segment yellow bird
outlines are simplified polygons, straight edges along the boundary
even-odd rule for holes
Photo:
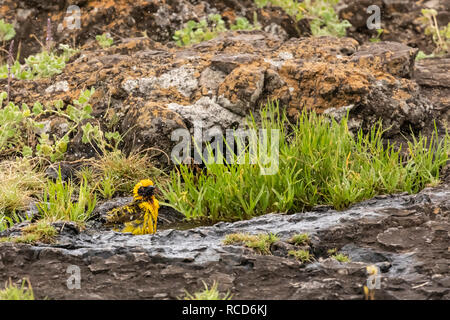
[[[133,192],[134,201],[130,204],[122,207],[116,208],[108,212],[106,218],[106,222],[115,226],[114,231],[129,232],[135,235],[152,234],[157,231],[157,223],[159,203],[154,194],[155,188],[152,181],[148,179],[142,180],[134,187]]]
[[[370,286],[364,285],[363,288],[364,293],[365,297],[365,300],[375,300],[376,279],[379,270],[378,267],[374,266],[375,265],[371,265],[366,267],[366,271],[369,276],[368,283],[366,283]]]

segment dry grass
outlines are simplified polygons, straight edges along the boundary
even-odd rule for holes
[[[15,161],[4,161],[0,163],[0,214],[10,215],[12,213],[16,211],[25,210],[28,206],[33,197],[38,197],[40,196],[45,185],[45,178],[43,172],[37,169],[35,165],[29,160],[19,160]]]
[[[106,198],[112,197],[113,193],[117,192],[123,195],[129,195],[136,183],[145,178],[150,178],[155,181],[162,177],[163,172],[154,166],[151,157],[144,154],[134,153],[127,156],[119,151],[107,153],[102,157],[91,162],[91,167],[86,167],[79,172],[80,179],[83,175],[91,184],[95,185],[95,188]],[[104,184],[105,179],[109,180],[107,185]],[[113,190],[107,191],[108,188]]]

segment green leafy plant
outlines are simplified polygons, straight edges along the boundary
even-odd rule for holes
[[[449,52],[450,46],[450,22],[444,27],[440,28],[437,21],[437,11],[433,9],[422,9],[422,17],[419,19],[425,27],[425,35],[432,36],[433,41],[437,47],[431,55],[427,55],[421,51],[416,58],[418,60],[435,56],[440,56],[445,54]]]
[[[176,31],[173,38],[178,46],[186,46],[194,44],[213,39],[221,33],[228,31],[228,30],[222,18],[219,14],[210,14],[207,19],[203,19],[198,22],[192,20],[188,21],[185,27],[181,30]],[[252,25],[245,17],[238,17],[234,23],[230,27],[231,30],[251,30],[259,28],[259,24]]]
[[[341,37],[346,35],[346,29],[352,26],[347,20],[340,20],[334,8],[334,6],[338,4],[339,0],[306,0],[299,2],[296,0],[255,0],[256,5],[260,8],[270,5],[280,7],[297,22],[305,18],[309,20],[311,32],[313,36],[336,36]]]
[[[103,33],[102,35],[98,35],[97,34],[96,39],[98,43],[103,49],[111,47],[114,41],[112,37],[111,37],[109,33]]]
[[[33,198],[39,197],[42,191],[44,182],[45,181],[43,172],[36,167],[32,162],[26,159],[12,161],[4,161],[0,162],[0,222],[4,227],[0,227],[0,230],[17,222],[23,221],[16,214],[16,212],[26,210]]]
[[[376,29],[377,33],[378,34],[374,37],[370,39],[370,42],[376,43],[381,41],[381,37],[384,32],[384,29]]]
[[[255,29],[254,25],[253,25],[244,17],[237,17],[234,23],[230,26],[230,30],[234,30],[232,31],[239,30],[251,30]]]
[[[22,282],[21,287],[17,287],[17,286],[13,284],[11,279],[9,279],[9,285],[7,282],[5,285],[5,289],[1,290],[0,291],[0,300],[34,300],[34,294],[30,283],[28,279],[24,279]],[[27,287],[25,286],[27,283]]]
[[[0,41],[3,42],[13,39],[16,33],[14,29],[13,25],[5,22],[4,19],[0,19]]]
[[[57,74],[60,74],[71,57],[79,51],[71,48],[67,45],[61,44],[59,46],[59,53],[56,51],[50,51],[44,50],[25,59],[25,64],[21,65],[17,59],[11,66],[11,74],[17,79],[22,80],[42,78],[50,77]],[[0,66],[0,79],[7,78],[8,74],[8,67],[6,64]]]
[[[376,195],[403,192],[415,193],[428,185],[438,183],[440,168],[447,163],[450,147],[450,138],[447,133],[442,139],[437,140],[437,128],[430,138],[421,136],[412,139],[408,144],[409,153],[407,157],[401,156],[401,147],[382,141],[383,131],[381,124],[376,125],[367,133],[360,132],[354,136],[348,129],[346,117],[340,123],[313,112],[303,112],[296,123],[291,123],[284,112],[280,112],[278,104],[271,102],[260,111],[261,124],[257,124],[253,117],[249,117],[248,126],[255,129],[266,129],[267,135],[270,139],[272,130],[279,130],[278,167],[277,173],[272,175],[261,175],[261,169],[268,166],[266,160],[273,158],[273,154],[256,153],[253,164],[249,160],[248,146],[243,161],[238,162],[236,153],[234,162],[228,163],[221,157],[222,163],[205,162],[205,170],[195,175],[188,165],[181,164],[171,172],[169,183],[159,186],[167,200],[165,204],[183,213],[187,219],[208,219],[214,221],[228,221],[241,220],[272,212],[300,212],[319,204],[330,205],[339,210],[346,208],[353,203],[368,199]],[[272,145],[269,138],[267,145]]]
[[[184,300],[231,300],[232,296],[230,292],[224,293],[220,293],[218,290],[218,284],[215,280],[211,288],[208,288],[208,285],[203,281],[202,281],[204,285],[205,289],[203,291],[195,292],[192,296],[186,289],[185,292],[186,296],[185,294]]]
[[[74,105],[70,105],[64,106],[63,101],[59,100],[52,103],[47,103],[44,107],[41,103],[36,102],[31,109],[24,103],[20,107],[11,102],[2,109],[0,108],[0,152],[19,153],[26,157],[31,157],[35,155],[55,161],[62,159],[67,149],[71,134],[78,131],[81,121],[91,118],[92,107],[89,103],[89,99],[95,92],[94,88],[81,92],[79,99],[74,100]],[[45,123],[38,120],[48,115],[55,115],[66,120],[68,125],[68,129],[62,137],[51,136],[43,131]],[[7,93],[3,92],[0,95],[0,107],[2,106],[3,102],[7,97]],[[118,135],[112,134],[109,139],[116,139]]]

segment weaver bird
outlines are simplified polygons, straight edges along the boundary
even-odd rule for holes
[[[368,280],[367,281],[367,285],[364,285],[363,287],[365,298],[365,300],[375,300],[375,289],[377,289],[377,281],[379,281],[379,270],[377,266],[371,265],[366,267],[366,271],[369,276]]]
[[[106,217],[106,223],[115,225],[114,231],[129,232],[135,235],[152,234],[156,232],[157,228],[157,223],[159,203],[154,194],[155,188],[151,180],[145,179],[147,180],[142,180],[134,187],[133,192],[134,201],[130,204],[109,211]]]

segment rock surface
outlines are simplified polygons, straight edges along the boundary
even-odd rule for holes
[[[417,50],[397,43],[384,42],[361,46],[354,40],[349,38],[336,39],[328,37],[291,39],[286,41],[262,31],[226,33],[210,41],[187,48],[169,48],[145,38],[130,39],[106,50],[85,49],[82,54],[66,67],[63,73],[51,79],[14,83],[13,100],[17,103],[40,101],[50,101],[58,99],[69,102],[78,96],[81,88],[88,86],[97,88],[93,101],[95,115],[103,115],[99,120],[109,128],[115,123],[114,129],[125,135],[124,148],[128,151],[149,148],[158,148],[169,154],[174,144],[170,139],[171,133],[178,128],[192,128],[194,119],[203,121],[207,127],[218,125],[223,129],[239,126],[250,112],[255,113],[269,99],[278,99],[293,119],[304,109],[310,109],[335,115],[340,110],[349,111],[351,129],[368,129],[381,118],[387,130],[386,137],[396,137],[410,133],[410,127],[419,132],[429,122],[434,107],[429,100],[422,96],[417,83],[410,79],[414,71],[414,60]],[[80,155],[86,147],[79,147],[79,136],[69,148],[70,152]],[[61,83],[70,90],[56,90],[55,84]]]

